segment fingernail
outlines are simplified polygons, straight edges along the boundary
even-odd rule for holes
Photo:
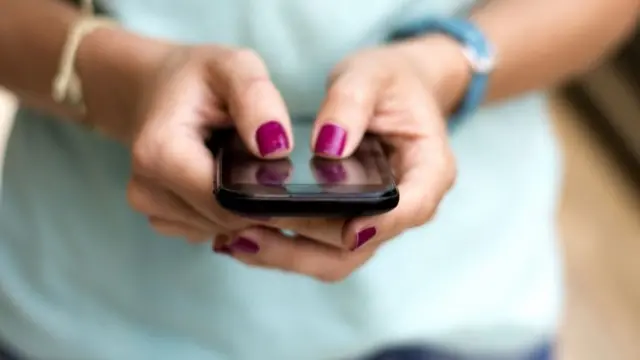
[[[347,134],[346,130],[334,124],[324,124],[318,135],[314,151],[317,154],[334,157],[338,157],[342,155],[346,144]]]
[[[213,248],[213,251],[218,254],[223,255],[231,255],[232,253],[231,249],[227,246],[223,246],[219,247]]]
[[[356,250],[364,245],[376,235],[377,231],[375,227],[369,227],[359,231],[356,235],[356,241],[355,245],[352,250]]]
[[[212,249],[215,253],[223,255],[231,255],[231,249],[226,245],[229,239],[227,235],[221,234],[217,234],[219,235],[216,235],[213,242]]]
[[[256,132],[256,141],[261,155],[264,156],[280,151],[284,151],[289,149],[289,141],[284,128],[280,123],[274,120],[265,123],[260,126]]]
[[[253,241],[249,239],[242,237],[238,237],[229,245],[230,251],[237,251],[252,254],[258,253],[260,249],[259,245]]]

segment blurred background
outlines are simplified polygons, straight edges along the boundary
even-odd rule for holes
[[[564,145],[566,173],[562,206],[558,215],[566,261],[566,282],[567,294],[565,314],[559,341],[559,359],[564,360],[640,360],[640,241],[640,35],[630,41],[618,54],[590,74],[553,91],[550,103],[558,134]],[[12,114],[15,108],[15,100],[0,88],[0,167],[6,139],[10,130]]]

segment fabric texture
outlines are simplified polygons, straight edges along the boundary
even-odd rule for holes
[[[31,359],[100,360],[146,359],[261,360],[313,360],[354,358],[400,342],[422,342],[467,351],[523,349],[553,335],[561,300],[560,268],[556,246],[555,215],[561,174],[559,157],[543,94],[532,94],[481,110],[454,133],[451,140],[458,161],[459,179],[431,224],[409,231],[385,246],[375,258],[342,283],[330,285],[295,275],[248,267],[212,253],[208,245],[194,246],[180,240],[155,235],[144,217],[129,209],[125,197],[130,158],[128,150],[102,137],[28,109],[21,109],[7,148],[0,213],[0,337]],[[171,0],[111,0],[104,3],[106,10],[133,31],[189,43],[217,43],[253,48],[263,57],[295,120],[313,117],[323,98],[325,79],[332,66],[356,49],[381,44],[393,30],[419,17],[452,15],[469,2],[445,0],[352,0],[344,2],[272,0],[185,0],[178,3]]]

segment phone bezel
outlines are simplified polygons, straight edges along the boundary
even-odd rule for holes
[[[374,135],[366,134],[362,141],[371,144],[372,149],[368,154],[372,154],[371,159],[377,168],[380,179],[380,184],[338,184],[334,185],[306,184],[295,183],[284,186],[259,184],[255,183],[239,183],[231,181],[232,168],[234,164],[234,158],[235,154],[230,145],[234,139],[227,138],[219,149],[217,157],[218,162],[217,181],[219,186],[229,192],[237,193],[244,196],[271,198],[315,198],[319,197],[328,198],[377,197],[396,188],[394,176],[385,154],[379,141]],[[246,152],[237,156],[247,156]],[[334,191],[327,191],[334,188]]]
[[[343,185],[290,184],[283,186],[279,186],[258,184],[234,183],[230,181],[230,170],[234,163],[231,149],[232,137],[225,136],[217,146],[217,159],[216,184],[214,192],[216,198],[222,207],[234,212],[247,215],[292,216],[358,216],[373,215],[391,210],[396,207],[399,202],[399,195],[391,168],[377,138],[373,135],[367,133],[363,141],[375,141],[379,147],[380,156],[373,156],[381,179],[381,184]],[[331,187],[339,188],[339,191],[326,191]]]

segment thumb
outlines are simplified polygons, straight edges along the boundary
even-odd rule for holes
[[[234,53],[231,57],[233,61],[226,61],[219,68],[219,77],[223,80],[220,85],[224,87],[217,90],[223,95],[236,128],[245,145],[250,152],[259,157],[270,158],[278,158],[286,156],[293,147],[293,142],[289,115],[285,103],[277,89],[270,79],[267,69],[260,57],[251,51],[241,50]]]
[[[313,152],[318,156],[330,158],[340,158],[350,156],[358,146],[368,126],[370,120],[374,113],[379,85],[374,74],[363,70],[345,71],[336,77],[329,87],[326,98],[319,112],[312,135]]]

